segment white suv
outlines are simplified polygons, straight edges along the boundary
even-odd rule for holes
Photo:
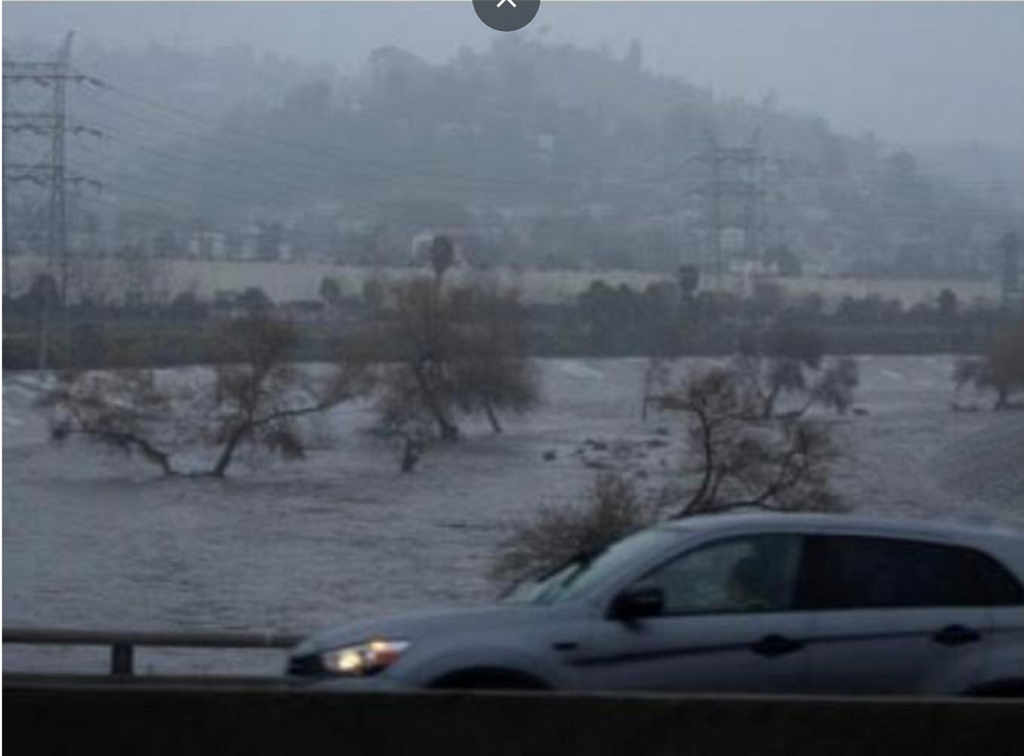
[[[521,584],[493,608],[403,618],[329,630],[304,641],[291,656],[290,672],[334,685],[385,688],[452,687],[521,687],[596,690],[688,691],[836,694],[1024,695],[1024,537],[1014,532],[852,516],[744,514],[690,518],[638,532],[596,554],[582,555],[550,574]]]

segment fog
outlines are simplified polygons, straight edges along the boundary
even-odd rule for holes
[[[660,519],[748,510],[838,512],[1022,526],[1024,371],[1024,9],[1022,3],[674,3],[545,1],[523,32],[495,33],[461,2],[3,3],[3,495],[4,607],[14,627],[305,633],[322,624],[482,602],[505,580],[542,573]],[[960,613],[967,584],[995,610],[1013,584],[962,583],[922,559],[921,590],[897,591],[908,608],[927,595]],[[840,551],[833,565],[852,569],[825,607],[900,608],[883,595],[847,603],[840,587],[905,572],[866,552],[864,571]],[[147,669],[279,674],[283,658],[259,667],[218,655],[188,660],[177,650],[145,660]],[[877,659],[879,690],[867,689],[861,663],[851,693],[916,694],[949,675],[928,674],[895,688],[889,651]],[[9,652],[4,669],[87,667],[84,653]],[[759,602],[695,606],[702,613],[760,611],[748,643],[764,635],[760,618],[792,607]],[[1006,693],[1021,664],[964,665],[996,675],[968,689]],[[375,629],[351,637],[403,638]],[[861,628],[879,638],[890,626]]]
[[[520,35],[590,47],[605,45],[614,53],[623,54],[632,38],[641,41],[646,68],[713,89],[718,97],[743,97],[758,101],[773,94],[779,105],[825,116],[836,130],[856,134],[869,130],[882,138],[911,144],[977,140],[1019,150],[1024,134],[1024,7],[1017,3],[844,3],[560,2],[545,0],[538,16]],[[239,44],[309,63],[332,63],[339,71],[354,70],[374,47],[393,44],[436,63],[449,59],[461,45],[481,51],[501,35],[480,23],[467,2],[222,3],[218,2],[158,3],[4,3],[4,41],[28,38],[54,42],[64,30],[75,29],[83,45],[142,47],[157,42],[194,50]]]
[[[48,129],[24,120],[55,107],[43,82],[30,78],[5,82],[5,240],[20,259],[6,268],[7,286],[25,292],[47,235],[55,230],[78,259],[117,256],[129,249],[144,257],[406,267],[439,228],[456,237],[461,262],[476,271],[506,266],[554,270],[631,270],[663,274],[690,263],[724,286],[726,274],[772,268],[793,275],[1006,282],[1016,275],[993,250],[1014,248],[1024,219],[1024,7],[1009,4],[548,2],[523,32],[493,32],[463,2],[291,3],[9,3],[4,6],[4,67],[52,58],[67,31],[74,31],[71,67],[89,78],[67,86],[69,214],[61,221],[52,200]],[[80,299],[108,298],[117,287],[81,284]]]

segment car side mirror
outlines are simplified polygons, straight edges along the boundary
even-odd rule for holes
[[[628,588],[619,594],[613,601],[610,613],[613,618],[623,621],[630,621],[636,619],[661,615],[664,607],[664,594],[661,588],[641,585]]]

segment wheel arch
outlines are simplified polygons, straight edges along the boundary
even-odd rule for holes
[[[554,688],[550,682],[533,673],[512,667],[496,665],[475,665],[445,672],[428,682],[427,687],[434,689],[486,689],[490,687],[497,689],[547,690]]]

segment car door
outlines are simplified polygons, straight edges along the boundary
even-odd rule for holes
[[[1001,691],[1019,696],[1024,688],[1020,685],[1024,677],[1024,586],[1003,566],[988,556],[979,554],[976,580],[988,601],[989,643],[985,670],[977,685],[982,686],[998,685]],[[1007,691],[1006,684],[1013,680],[1013,687]]]
[[[809,692],[831,694],[883,694],[958,693],[970,686],[984,668],[988,620],[984,597],[975,591],[969,552],[954,546],[890,537],[847,535],[821,535],[808,537],[804,564],[806,593],[800,601],[812,611],[806,649],[810,672]]]
[[[665,594],[662,614],[626,622],[605,616],[575,660],[586,688],[608,690],[767,692],[800,692],[806,685],[807,666],[801,640],[806,631],[807,614],[793,610],[802,549],[802,536],[787,534],[760,534],[724,538],[694,548],[671,559],[634,582],[633,586],[657,587]],[[738,577],[748,582],[745,594],[736,583]]]

